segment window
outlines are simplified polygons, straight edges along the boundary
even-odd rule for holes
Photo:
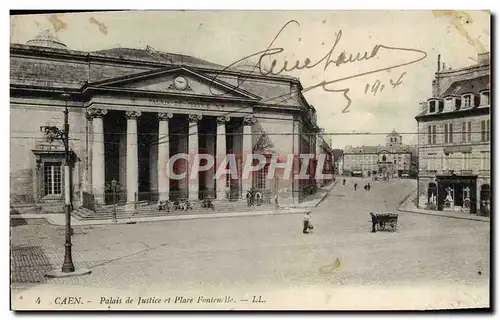
[[[44,195],[62,195],[62,169],[61,162],[44,162]]]
[[[480,96],[480,105],[488,105],[489,103],[489,91],[484,91],[486,92],[482,92]]]
[[[468,108],[471,107],[471,95],[465,95],[463,98],[463,106],[464,108]]]
[[[266,165],[265,167],[256,172],[254,178],[255,178],[254,187],[258,189],[265,189],[266,187],[266,177],[268,173],[268,168],[270,168]]]
[[[385,163],[386,159],[386,155],[383,155],[382,157],[382,161],[384,161]]]
[[[429,125],[427,127],[428,131],[427,129],[428,133],[428,144],[432,144],[432,134],[431,129],[432,131],[432,127],[433,126]]]
[[[444,124],[444,133],[445,143],[453,143],[453,124],[451,123],[447,124]]]
[[[445,106],[444,106],[446,111],[455,111],[459,100],[455,98],[451,97],[445,99]]]
[[[430,101],[429,102],[429,113],[435,113],[436,111],[436,101],[434,100]]]
[[[432,143],[435,144],[436,144],[436,125],[433,125],[432,128]]]
[[[489,135],[490,137],[490,120],[482,120],[481,123],[481,141],[488,141],[490,140]]]

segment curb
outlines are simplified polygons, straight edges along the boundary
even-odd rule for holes
[[[338,182],[338,180],[334,181],[331,186],[326,190],[325,191],[322,197],[315,203],[317,204],[306,206],[301,206],[299,205],[291,208],[298,209],[307,209],[307,208],[311,209],[316,207],[324,200],[331,190],[335,187]]]
[[[106,225],[129,224],[144,223],[162,221],[170,221],[189,220],[202,219],[225,218],[248,217],[256,216],[275,215],[304,214],[311,211],[304,207],[302,210],[297,209],[293,210],[266,211],[256,212],[230,213],[219,213],[202,215],[198,214],[177,216],[146,217],[139,217],[122,219],[118,218],[116,222],[112,219],[88,221],[79,220],[72,222],[72,226],[97,225]],[[47,222],[52,225],[62,226],[65,225],[65,221],[57,221],[51,217],[46,217]]]
[[[416,192],[416,190],[414,190],[403,199],[400,204],[397,210],[397,211],[402,212],[414,214],[418,214],[434,216],[438,217],[451,218],[466,220],[485,222],[490,222],[490,219],[471,216],[461,216],[447,215],[435,213],[431,213],[418,211],[414,211],[407,209],[403,208],[410,200],[411,202],[411,197],[414,192]]]
[[[316,207],[327,197],[331,190],[335,187],[339,180],[335,180],[332,185],[332,186],[327,189],[323,197],[318,201],[314,207]]]
[[[398,207],[398,211],[408,213],[417,214],[428,215],[438,217],[450,218],[475,221],[485,222],[489,223],[490,221],[491,220],[482,219],[475,217],[468,217],[452,216],[448,215],[436,214],[424,212],[420,212],[403,209],[399,209]]]

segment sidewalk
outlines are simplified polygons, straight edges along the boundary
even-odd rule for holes
[[[407,200],[403,202],[397,210],[401,212],[412,213],[430,215],[444,217],[460,219],[472,220],[477,221],[488,222],[490,221],[489,217],[480,216],[473,214],[464,213],[458,212],[451,212],[441,211],[429,210],[418,208],[414,202],[416,195],[416,191],[414,191],[405,199]]]
[[[319,205],[321,202],[334,187],[338,182],[339,181],[337,178],[336,180],[327,185],[324,186],[318,189],[316,193],[305,198],[304,201],[297,205],[293,206],[293,208],[313,208]]]
[[[280,209],[282,208],[274,210],[251,211],[245,212],[219,213],[193,214],[156,216],[150,217],[141,217],[140,214],[129,218],[118,218],[116,222],[112,219],[92,220],[82,221],[71,216],[71,225],[75,226],[94,225],[121,224],[129,224],[159,221],[166,221],[187,220],[198,219],[221,218],[225,218],[251,216],[274,215],[291,214],[304,214],[310,210],[303,208]],[[11,215],[11,220],[24,220],[45,219],[50,224],[60,226],[65,226],[65,214],[17,214],[15,215]]]

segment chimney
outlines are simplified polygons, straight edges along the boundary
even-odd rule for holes
[[[440,72],[441,60],[441,56],[442,55],[438,54],[437,59],[437,72]]]
[[[490,56],[489,52],[485,52],[487,53],[482,53],[478,54],[478,65],[489,65],[490,63]]]

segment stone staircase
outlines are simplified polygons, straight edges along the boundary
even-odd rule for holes
[[[201,207],[201,201],[191,202],[193,209],[185,211],[171,209],[171,212],[162,211],[158,211],[156,203],[151,203],[144,201],[138,203],[136,211],[128,209],[123,205],[116,205],[116,215],[117,219],[139,218],[152,217],[177,216],[202,214],[221,213],[247,212],[256,211],[268,211],[275,210],[276,206],[268,203],[264,203],[259,206],[248,207],[246,200],[234,201],[217,201],[213,201],[215,209],[214,210]],[[82,221],[97,220],[110,220],[114,218],[114,208],[112,205],[98,208],[95,212],[91,210],[81,207],[72,211],[72,216],[77,219]]]

